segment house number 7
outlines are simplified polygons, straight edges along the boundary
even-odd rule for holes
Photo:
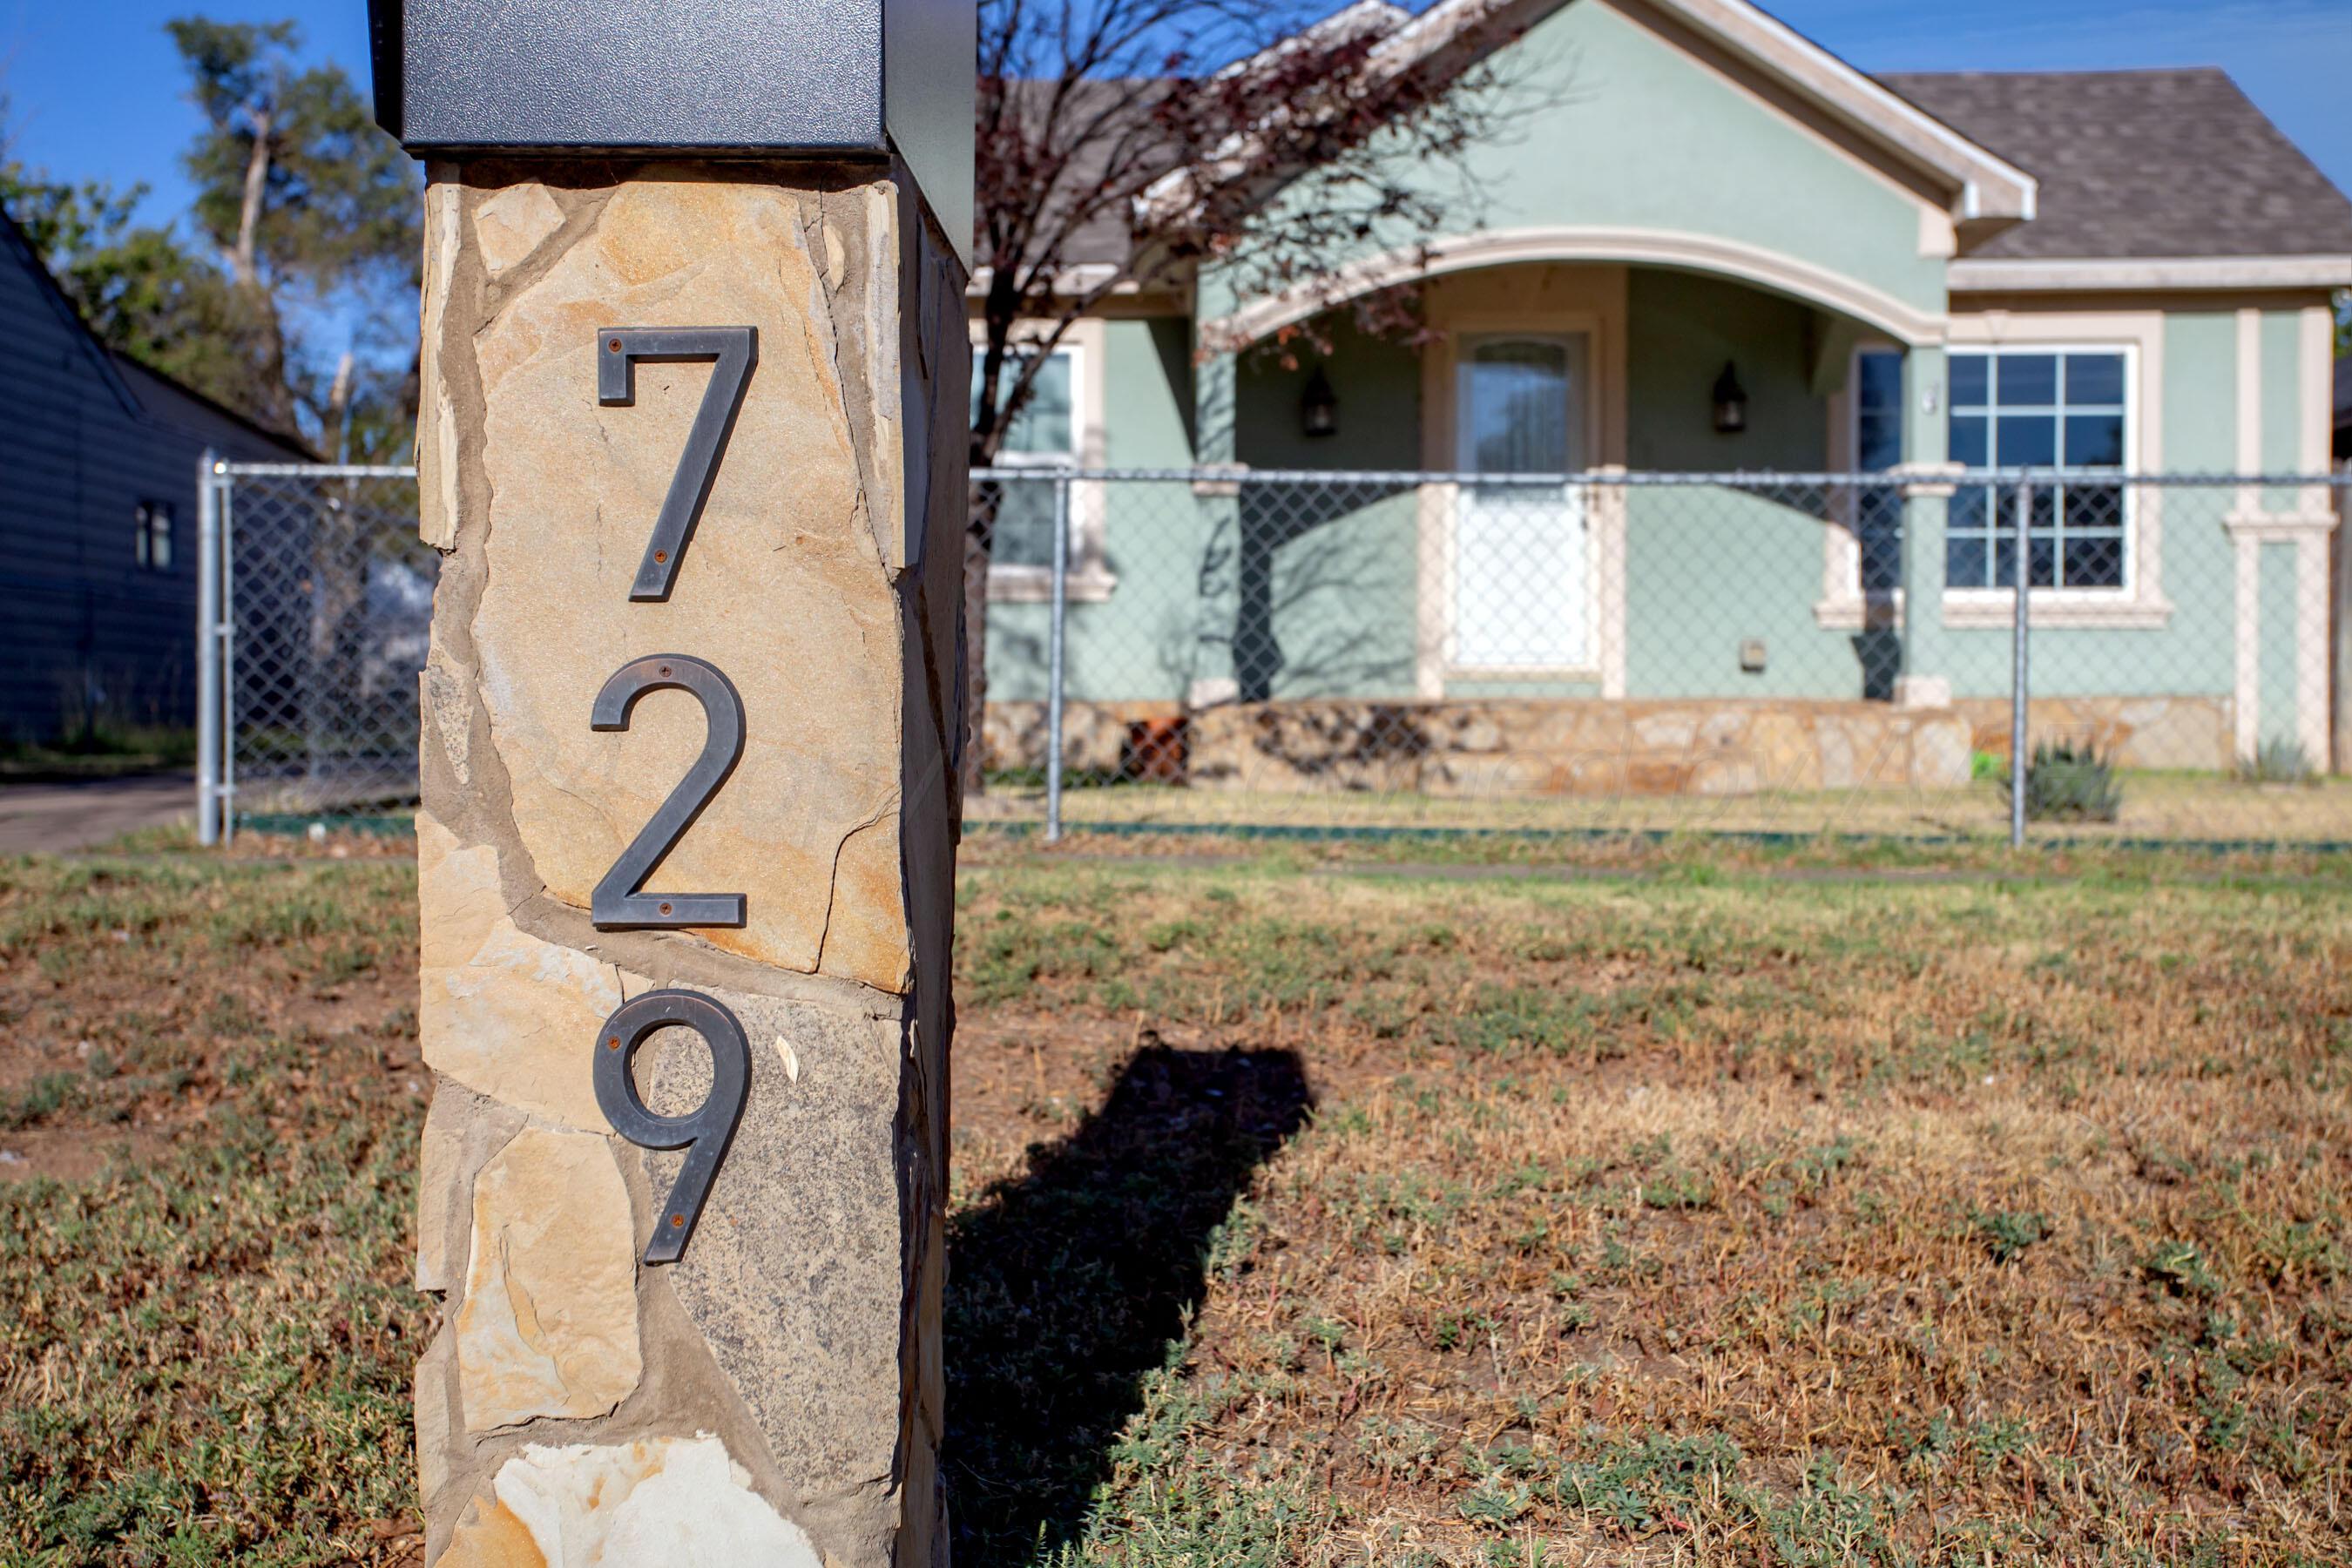
[[[630,592],[632,602],[667,602],[691,535],[706,502],[756,359],[756,330],[750,326],[692,328],[604,328],[598,332],[598,398],[605,405],[632,405],[635,401],[635,367],[640,361],[667,362],[716,361]]]

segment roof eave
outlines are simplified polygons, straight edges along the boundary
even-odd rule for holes
[[[1948,265],[1948,285],[1953,292],[2176,291],[2306,290],[2352,288],[2352,253],[2263,256],[2036,258],[1957,258]]]

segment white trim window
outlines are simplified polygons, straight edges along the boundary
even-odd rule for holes
[[[994,465],[1004,469],[1036,468],[1046,472],[1078,466],[1082,457],[1080,417],[1086,405],[1083,395],[1084,360],[1075,344],[1055,348],[1036,374],[1029,398],[1004,433]],[[1038,482],[1005,481],[1001,486],[992,560],[996,567],[1050,570],[1053,547],[1054,489],[1041,471]],[[981,365],[974,361],[971,395],[975,415],[980,395]],[[1004,374],[1009,379],[1016,368],[1008,363]]]
[[[1097,469],[1107,466],[1105,400],[1108,342],[1104,321],[1087,319],[1070,324],[1038,378],[1035,394],[1008,431],[995,463],[1000,469],[1041,469],[1037,479],[1007,481],[1000,509],[989,581],[990,599],[1001,602],[1042,602],[1050,596],[1054,489],[1044,471],[1057,468]],[[1104,481],[1089,480],[1071,485],[1068,596],[1077,602],[1108,600],[1118,583],[1108,565],[1106,532],[1108,500]],[[1022,324],[1011,352],[1024,353],[1023,341],[1046,330],[1041,325]],[[974,324],[974,399],[982,342]]]
[[[1969,468],[2055,468],[2126,471],[2131,465],[2133,356],[2126,347],[2071,348],[2039,346],[1956,350],[1948,357],[1950,458]],[[2036,485],[2027,531],[2027,571],[2030,586],[2067,592],[2125,593],[2131,589],[2131,504],[2124,485],[2090,481]],[[2005,589],[2016,582],[2016,523],[2011,490],[1963,485],[1952,498],[1947,527],[1946,586],[1958,591]]]
[[[167,501],[142,500],[134,508],[133,557],[136,566],[142,571],[168,574],[173,568],[174,508]]]

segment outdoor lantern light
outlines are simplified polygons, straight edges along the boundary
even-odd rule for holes
[[[1731,434],[1743,432],[1747,426],[1748,397],[1738,377],[1734,363],[1727,361],[1714,385],[1712,395],[1714,405],[1714,427],[1717,433]]]
[[[1301,395],[1300,411],[1303,433],[1309,437],[1327,437],[1337,434],[1337,397],[1322,367],[1318,364]]]

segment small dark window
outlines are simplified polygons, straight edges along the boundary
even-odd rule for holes
[[[162,573],[172,571],[173,562],[173,510],[170,502],[142,501],[136,506],[134,513],[134,560],[140,569]]]

